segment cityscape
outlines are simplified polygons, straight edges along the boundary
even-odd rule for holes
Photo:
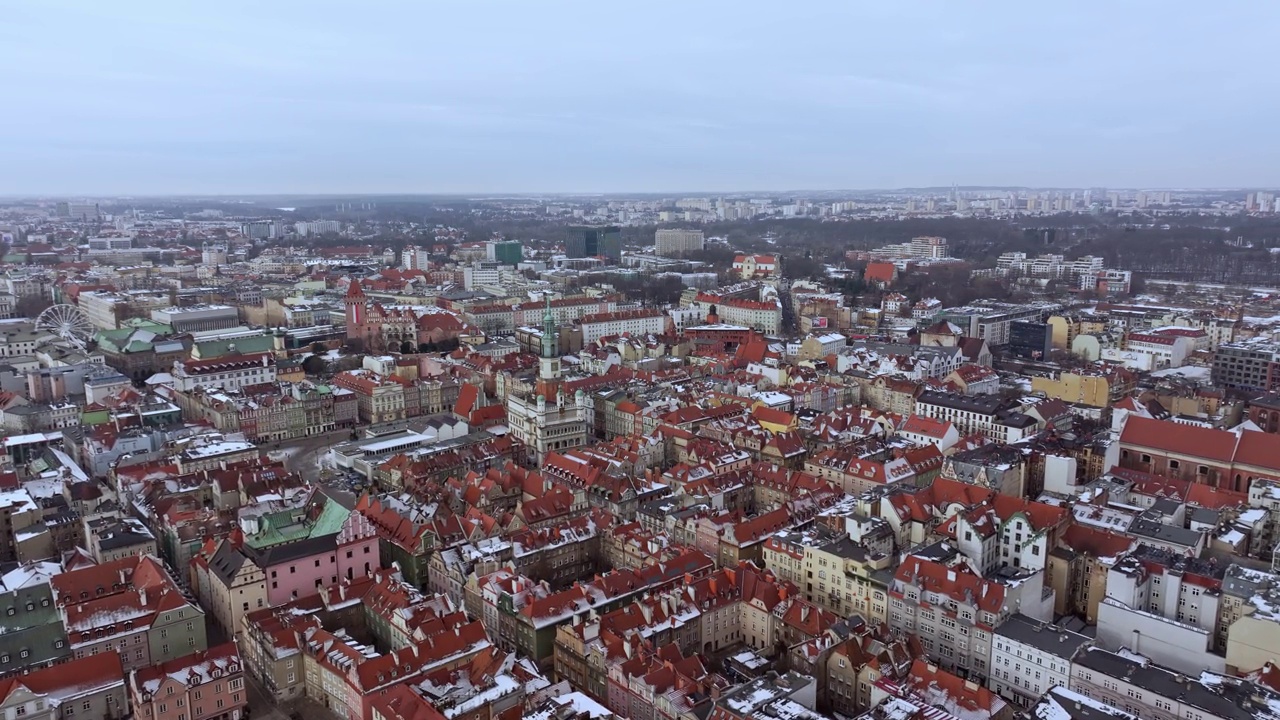
[[[1267,71],[1280,5],[1231,12],[1203,4],[817,3],[367,3],[49,3],[7,7],[0,50],[10,107],[0,126],[0,586],[0,720],[1280,720],[1280,189],[1272,127],[1280,83]]]

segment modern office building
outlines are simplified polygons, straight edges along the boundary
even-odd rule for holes
[[[570,229],[566,242],[566,256],[570,258],[603,257],[616,261],[621,259],[621,229],[615,226],[602,226],[600,227],[578,227]]]

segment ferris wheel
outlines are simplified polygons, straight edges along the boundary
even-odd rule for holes
[[[77,306],[66,304],[52,305],[40,313],[35,322],[35,329],[47,332],[59,338],[70,342],[83,351],[95,332],[95,328],[84,313]]]

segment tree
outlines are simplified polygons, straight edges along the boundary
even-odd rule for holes
[[[20,298],[15,305],[15,312],[16,316],[21,317],[35,318],[44,310],[53,305],[52,301],[45,297],[36,295],[28,295]]]
[[[328,363],[322,355],[317,354],[310,356],[303,360],[302,364],[302,368],[307,375],[320,375],[326,372],[328,368]]]
[[[400,350],[402,354],[412,354],[414,351],[414,343],[408,340],[404,340],[401,344]]]

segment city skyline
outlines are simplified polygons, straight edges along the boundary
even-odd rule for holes
[[[1267,187],[1280,184],[1264,118],[1276,111],[1275,79],[1248,70],[1265,64],[1266,32],[1280,17],[1280,8],[1254,7],[1249,23],[1187,3],[1052,8],[997,3],[980,15],[950,4],[852,8],[833,3],[778,10],[762,3],[590,7],[503,4],[484,14],[464,5],[386,6],[342,14],[343,6],[223,4],[211,11],[141,3],[109,9],[50,3],[17,8],[3,30],[0,59],[21,70],[10,90],[23,103],[0,122],[0,148],[12,167],[0,189],[6,195],[650,193],[690,187],[737,192],[760,188],[840,189],[968,185],[1056,187]]]

